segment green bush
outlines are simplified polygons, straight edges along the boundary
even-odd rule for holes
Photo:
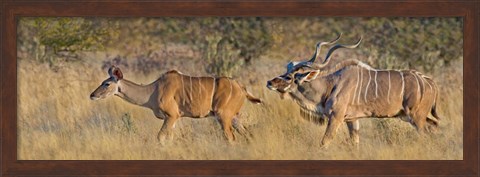
[[[98,50],[103,50],[106,43],[117,36],[117,26],[118,25],[107,19],[99,18],[74,18],[52,17],[34,17],[30,18],[21,18],[19,28],[19,43],[34,43],[28,48],[23,50],[32,51],[31,56],[35,59],[41,62],[49,62],[50,64],[54,64],[59,61],[73,61],[79,59],[77,51]]]
[[[344,17],[294,17],[274,18],[252,17],[173,17],[151,18],[63,18],[29,17],[20,19],[18,30],[18,45],[21,54],[25,53],[31,56],[21,58],[33,58],[42,62],[56,63],[58,59],[76,61],[78,51],[95,51],[105,49],[116,51],[129,58],[139,58],[137,56],[149,56],[148,52],[171,47],[185,47],[193,49],[195,53],[193,58],[205,65],[207,72],[218,75],[231,76],[235,74],[240,67],[247,66],[263,55],[274,58],[296,60],[307,58],[313,51],[314,45],[319,41],[325,41],[333,39],[337,33],[344,33],[340,43],[351,43],[357,40],[359,36],[363,36],[364,40],[358,48],[351,51],[361,59],[367,58],[367,62],[377,68],[396,69],[402,69],[411,68],[426,72],[430,72],[449,65],[453,61],[461,59],[463,55],[463,18],[455,17],[414,18],[404,17],[387,18],[381,17],[356,18]],[[182,44],[177,46],[171,44]]]
[[[370,34],[369,40],[365,41],[365,46],[378,51],[381,55],[376,64],[382,67],[391,67],[384,65],[387,63],[382,59],[388,56],[394,56],[399,60],[405,62],[406,67],[425,71],[429,72],[449,64],[453,61],[459,59],[463,54],[462,49],[463,43],[462,20],[459,18],[372,18],[365,21],[364,30]]]
[[[429,18],[423,17],[419,18],[401,17],[368,17],[288,17],[284,18],[273,18],[266,20],[269,25],[269,31],[274,34],[275,44],[271,50],[279,52],[286,49],[294,52],[295,57],[289,60],[298,60],[305,59],[313,53],[314,47],[317,42],[332,40],[339,33],[343,33],[343,36],[338,43],[347,44],[353,43],[361,36],[363,36],[363,40],[360,46],[356,49],[349,49],[349,53],[355,53],[354,57],[358,57],[363,60],[368,59],[368,63],[378,68],[384,68],[405,69],[409,68],[429,72],[448,66],[453,61],[461,59],[463,55],[463,20],[459,17],[437,17]],[[285,58],[284,53],[273,53],[271,57]],[[324,57],[327,49],[324,49],[320,56]],[[344,52],[340,49],[338,53]]]
[[[273,42],[271,33],[268,31],[264,18],[254,17],[249,17],[245,18],[239,17],[211,17],[207,18],[188,18],[184,19],[168,18],[164,19],[166,26],[161,34],[165,36],[177,36],[169,34],[174,33],[183,37],[187,36],[185,43],[189,44],[193,44],[194,48],[199,51],[207,62],[207,72],[224,76],[231,76],[235,73],[237,69],[246,64],[250,64],[252,59],[256,59],[262,54],[269,49]]]
[[[128,46],[140,46],[142,51],[157,50],[162,47],[167,48],[172,44],[183,44],[189,47],[199,54],[200,59],[206,66],[206,72],[223,76],[231,76],[235,74],[238,68],[251,64],[251,61],[257,59],[271,47],[273,41],[272,37],[266,25],[266,19],[257,17],[165,17],[161,18],[136,18],[116,19],[120,26],[121,32],[119,40],[115,44],[128,44]],[[135,50],[128,55],[142,55]]]

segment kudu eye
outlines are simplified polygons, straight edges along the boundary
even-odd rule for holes
[[[111,83],[105,83],[104,86],[108,87],[110,84]]]
[[[287,79],[285,80],[290,81],[292,78],[289,76],[285,76],[284,79]]]

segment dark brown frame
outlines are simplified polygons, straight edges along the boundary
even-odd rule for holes
[[[118,1],[96,2],[88,0],[70,2],[65,0],[61,1],[15,1],[7,0],[1,3],[0,12],[1,17],[0,70],[1,88],[0,92],[1,140],[1,176],[56,175],[163,175],[276,175],[368,175],[448,175],[475,176],[479,175],[479,116],[478,112],[479,104],[479,40],[480,2],[471,1],[458,2],[451,0],[438,2],[434,1],[374,2],[307,2],[303,1],[265,2],[252,1],[246,2],[235,1],[223,2],[160,2],[144,1],[140,2]],[[17,160],[17,123],[17,84],[16,75],[17,71],[16,52],[16,19],[23,16],[111,16],[115,17],[126,16],[412,16],[416,17],[435,16],[459,16],[464,18],[464,82],[464,107],[464,151],[463,160],[449,161],[438,161],[434,160],[422,161],[405,160],[401,161],[339,161],[333,160],[321,161],[240,161],[236,160],[226,161],[192,161],[188,160],[148,161],[144,160],[134,161],[115,160],[109,161],[98,161],[94,160],[80,161],[62,161]]]

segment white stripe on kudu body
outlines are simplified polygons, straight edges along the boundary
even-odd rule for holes
[[[192,91],[193,93],[193,86],[191,85],[193,85],[192,81],[192,77],[190,76],[189,75],[190,85],[190,94],[189,94],[190,96],[190,100],[193,100]]]
[[[201,95],[203,92],[202,93],[203,89],[203,83],[202,85],[200,79],[197,79],[199,87],[200,87],[199,90],[200,91],[196,93],[198,93],[198,98],[202,99]]]
[[[388,100],[387,98],[388,102],[389,104],[390,102],[390,94],[391,84],[391,80],[390,71],[388,71],[388,92],[387,96]]]
[[[359,84],[360,77],[360,73],[359,73],[361,69],[362,68],[358,68],[357,66],[357,80],[355,89],[352,101],[353,101],[352,104],[355,102],[356,98],[357,91]]]
[[[212,91],[211,102],[211,103],[213,107],[214,95],[216,87],[216,80],[213,76],[212,78],[213,80],[212,84],[213,83]],[[215,110],[217,108],[215,107],[211,109]]]
[[[369,80],[365,89],[365,93],[364,98],[365,102],[367,102],[367,97],[369,86],[371,79],[371,75],[370,70],[367,70],[367,71],[369,74]]]
[[[423,96],[423,94],[425,94],[426,89],[425,85],[424,80],[419,74],[420,73],[416,72],[418,77],[420,80],[422,85],[420,86],[422,86],[422,90],[421,99]]]
[[[422,83],[422,91],[424,94],[425,90],[425,84],[424,79],[420,76],[418,72],[417,71],[417,75],[420,79]]]
[[[360,85],[359,92],[358,96],[359,94],[357,101],[357,103],[360,103],[361,91],[362,90],[361,87],[363,84],[363,71],[364,70],[360,69]]]
[[[400,97],[403,97],[404,90],[405,86],[405,82],[403,74],[404,73],[400,71],[396,71],[400,73],[402,81],[402,89],[400,95]]]
[[[420,100],[421,99],[421,95],[420,86],[418,79],[415,73],[411,72],[410,72],[415,78],[417,85],[417,92],[420,96]]]
[[[422,90],[421,99],[423,96],[424,93],[425,95],[425,88],[426,90],[425,85],[424,78],[420,75],[422,74],[417,71],[415,71],[416,78],[417,77],[418,77],[422,84],[421,83]]]
[[[229,100],[230,100],[232,92],[233,86],[232,88],[232,84],[230,80],[228,80],[228,81],[230,85],[230,91],[228,96],[226,100],[227,104]]]
[[[181,77],[182,89],[183,93],[183,97],[187,97],[186,96],[185,86],[184,77]],[[183,104],[185,104],[185,99],[183,99]]]
[[[378,89],[377,76],[378,72],[379,71],[375,70],[375,93],[376,97],[375,98],[379,97],[378,96]]]
[[[432,90],[432,88],[431,84],[427,81],[426,82],[429,86],[430,90]],[[421,77],[424,79],[425,79],[425,77]]]

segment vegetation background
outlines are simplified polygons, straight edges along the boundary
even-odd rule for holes
[[[291,159],[307,160],[314,159],[416,159],[450,159],[457,160],[463,158],[463,24],[462,18],[336,18],[304,17],[269,18],[249,17],[171,18],[31,18],[19,18],[17,39],[18,65],[18,159],[24,160],[81,159],[116,160],[151,159],[233,159],[268,160]],[[265,88],[266,81],[285,72],[287,61],[303,60],[311,56],[318,41],[328,41],[334,39],[339,32],[344,34],[339,43],[350,44],[363,35],[364,40],[358,48],[338,50],[332,59],[334,63],[349,58],[357,58],[377,68],[388,69],[416,69],[434,78],[440,89],[440,97],[438,107],[441,118],[439,132],[435,134],[419,135],[412,126],[398,119],[361,119],[360,146],[355,148],[350,145],[346,126],[342,126],[329,149],[323,150],[318,148],[326,128],[302,119],[297,105],[290,100],[281,100],[275,92]],[[108,76],[107,69],[112,64],[119,66],[124,73],[125,78],[138,83],[146,84],[153,81],[166,71],[176,69],[193,76],[230,76],[246,85],[251,92],[265,101],[264,106],[246,103],[242,111],[242,123],[254,134],[255,139],[249,143],[240,137],[238,142],[232,146],[227,144],[217,122],[212,118],[196,119],[184,118],[180,119],[175,130],[175,141],[161,146],[155,138],[163,122],[146,109],[128,103],[117,97],[92,102],[88,95]],[[327,49],[322,49],[323,56]]]

